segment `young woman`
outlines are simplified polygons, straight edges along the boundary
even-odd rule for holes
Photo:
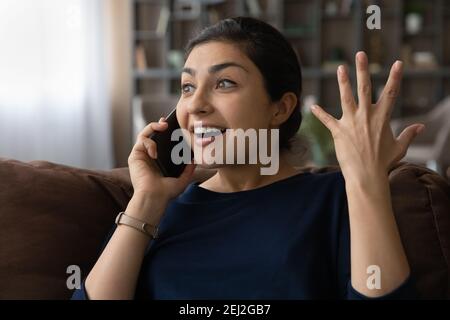
[[[80,289],[73,294],[74,299],[301,299],[333,298],[338,299],[413,298],[413,284],[407,259],[400,239],[391,204],[388,176],[389,168],[404,156],[411,141],[424,126],[413,124],[395,139],[389,125],[389,119],[400,84],[402,64],[399,60],[393,65],[387,83],[379,101],[373,105],[367,58],[364,52],[356,53],[356,67],[358,86],[358,105],[354,100],[347,71],[342,65],[337,70],[343,116],[338,121],[317,105],[312,111],[332,133],[341,172],[317,174],[297,172],[286,159],[290,141],[299,128],[301,121],[300,107],[301,69],[295,53],[285,38],[274,27],[253,18],[238,17],[224,20],[204,30],[187,45],[185,66],[182,73],[181,85],[182,91],[177,107],[177,118],[182,128],[188,130],[194,143],[205,145],[229,138],[223,129],[279,129],[279,170],[273,175],[260,175],[261,164],[222,164],[208,165],[218,172],[204,183],[194,182],[190,183],[195,165],[189,164],[179,178],[162,178],[149,158],[157,159],[156,144],[147,137],[153,132],[167,130],[167,124],[163,118],[157,123],[151,123],[140,133],[128,159],[134,194],[125,211],[127,216],[160,228],[159,236],[155,240],[130,226],[118,224],[98,260]],[[193,126],[199,120],[204,126],[222,130],[213,139],[200,137]],[[204,152],[195,156],[196,161],[205,160],[210,155]]]

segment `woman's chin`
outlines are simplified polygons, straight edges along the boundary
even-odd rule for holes
[[[217,169],[222,167],[226,165],[222,164],[208,164],[204,163],[202,164],[197,164],[197,167],[204,169]]]
[[[216,159],[211,158],[206,156],[200,157],[196,156],[195,158],[195,162],[197,166],[197,167],[207,169],[216,169],[224,166],[227,164],[221,163],[216,163]]]
[[[212,163],[204,161],[200,163],[196,161],[197,167],[205,169],[217,169],[226,165],[224,164],[220,164]]]

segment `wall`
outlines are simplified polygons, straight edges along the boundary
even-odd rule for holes
[[[131,59],[130,42],[130,12],[129,1],[119,0],[107,0],[106,7],[107,38],[110,66],[110,73],[112,78],[110,80],[110,93],[113,123],[113,142],[115,162],[115,167],[120,167],[127,166],[127,158],[131,148],[130,142],[131,140],[130,98],[131,92],[130,83],[131,73],[130,63]]]

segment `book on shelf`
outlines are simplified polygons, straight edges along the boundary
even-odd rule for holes
[[[168,7],[166,6],[162,6],[160,12],[156,30],[156,34],[159,36],[165,36],[167,30],[170,17],[170,11]]]
[[[246,0],[247,7],[251,16],[257,17],[261,16],[262,12],[262,10],[260,4],[258,0]]]
[[[174,5],[174,16],[180,19],[196,19],[200,17],[201,11],[201,2],[196,0],[175,0]]]
[[[220,15],[218,11],[216,9],[212,8],[213,9],[208,10],[208,21],[210,25],[215,24],[220,21]]]
[[[142,44],[138,44],[135,49],[135,66],[137,70],[142,71],[146,70],[148,67],[148,66],[145,49],[143,45]]]
[[[355,3],[355,1],[353,0],[343,0],[341,4],[341,15],[346,16],[350,15],[353,7],[354,7]]]

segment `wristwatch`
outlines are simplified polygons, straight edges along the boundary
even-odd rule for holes
[[[156,239],[158,236],[158,227],[156,226],[151,225],[145,222],[132,217],[125,214],[125,212],[120,212],[117,216],[115,221],[116,225],[121,225],[121,224],[129,226],[138,230],[144,233],[150,237],[152,239]]]

